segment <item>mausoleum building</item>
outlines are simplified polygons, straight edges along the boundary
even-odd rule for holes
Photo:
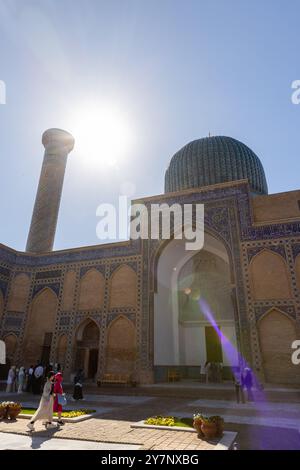
[[[148,207],[152,204],[204,204],[205,235],[203,250],[186,250],[185,241],[173,237],[169,240],[139,239],[57,251],[52,251],[67,158],[74,145],[74,139],[67,132],[52,128],[42,135],[45,152],[26,250],[21,252],[0,244],[0,338],[6,342],[8,363],[29,366],[38,360],[62,364],[66,378],[81,366],[92,381],[108,373],[128,373],[141,383],[165,382],[169,369],[176,368],[184,378],[192,379],[198,376],[206,361],[222,363],[225,371],[239,364],[241,356],[265,382],[281,384],[300,383],[300,369],[291,361],[293,340],[300,339],[300,190],[269,195],[264,170],[259,157],[244,144],[232,138],[221,136],[203,138],[187,144],[172,157],[165,175],[165,193],[138,200]],[[204,299],[209,308],[209,316],[199,300]],[[225,338],[229,342],[231,353],[227,350]],[[216,324],[223,336],[216,333]]]

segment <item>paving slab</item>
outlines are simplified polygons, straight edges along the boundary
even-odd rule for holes
[[[138,450],[141,446],[125,444],[106,443],[91,441],[86,441],[71,439],[44,438],[42,437],[31,435],[27,436],[18,434],[0,432],[0,450],[97,450]]]
[[[247,402],[244,404],[226,400],[217,400],[201,399],[196,400],[188,402],[188,406],[197,408],[203,406],[207,408],[217,408],[245,410],[261,410],[278,412],[280,410],[287,411],[296,412],[300,413],[300,403],[291,403],[265,402]]]
[[[100,401],[106,402],[124,404],[129,404],[129,405],[133,404],[133,405],[146,403],[155,400],[155,397],[141,396],[129,396],[119,395],[121,396],[115,395],[104,395],[86,394],[88,395],[84,395],[84,401],[82,401],[83,404],[85,400],[86,401],[97,402],[102,402]]]
[[[132,429],[131,425],[150,416],[159,415],[192,416],[197,411],[212,415],[219,414],[225,418],[226,427],[225,431],[238,432],[237,441],[240,447],[244,449],[300,449],[300,435],[298,431],[299,427],[300,417],[295,403],[288,403],[288,396],[284,403],[259,403],[259,408],[264,410],[263,414],[258,411],[254,404],[239,405],[232,401],[203,399],[192,399],[188,397],[169,397],[129,396],[127,390],[125,395],[99,395],[87,394],[85,402],[75,403],[68,403],[68,408],[84,408],[101,409],[101,415],[79,423],[67,423],[52,433],[44,429],[41,423],[37,423],[35,437],[62,439],[73,439],[91,441],[103,443],[113,443],[139,446],[143,449],[160,449],[177,450],[183,446],[191,450],[208,450],[216,447],[208,443],[202,444],[194,433],[179,432],[175,433],[168,430],[144,429]],[[19,418],[16,422],[0,421],[0,432],[27,435],[26,425],[29,421]],[[30,403],[36,407],[40,397],[24,394],[18,397],[18,401]],[[12,395],[4,394],[5,399],[15,399]]]

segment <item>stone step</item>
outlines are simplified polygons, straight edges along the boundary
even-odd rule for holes
[[[182,398],[192,398],[216,400],[224,400],[235,401],[236,399],[234,388],[229,386],[218,387],[188,386],[176,386],[176,384],[169,386],[160,386],[157,384],[154,386],[141,386],[135,387],[125,386],[110,386],[106,385],[99,387],[92,385],[84,386],[84,393],[106,395],[120,395],[143,396]],[[254,400],[257,401],[284,402],[300,403],[300,391],[293,389],[274,389],[267,388],[262,391],[253,391]]]

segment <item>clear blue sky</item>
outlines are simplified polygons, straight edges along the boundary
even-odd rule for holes
[[[132,181],[136,186],[136,197],[163,193],[164,172],[172,155],[187,142],[209,134],[232,136],[244,142],[256,152],[264,165],[270,193],[299,189],[300,160],[299,155],[300,106],[291,104],[291,82],[300,78],[299,51],[300,1],[268,0],[105,0],[0,0],[0,80],[5,81],[7,89],[7,105],[0,105],[1,213],[0,242],[22,251],[25,246],[43,155],[41,133],[50,126],[68,129],[68,116],[79,108],[86,97],[97,100],[102,97],[113,101],[129,114],[136,137],[129,156],[119,164],[119,168],[102,171],[101,164],[92,169],[75,147],[68,161],[55,245],[56,249],[96,244],[96,207],[102,202],[116,202],[122,181]],[[106,156],[99,155],[100,162]]]

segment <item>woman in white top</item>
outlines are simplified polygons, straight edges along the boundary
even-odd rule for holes
[[[35,413],[32,417],[30,421],[27,426],[30,431],[34,431],[34,425],[37,420],[43,420],[46,429],[56,427],[52,422],[53,418],[53,390],[54,372],[50,371],[47,375],[47,380],[44,386],[42,395],[39,406]]]
[[[205,370],[206,379],[206,383],[209,383],[210,375],[210,370],[211,366],[210,362],[206,361],[204,368]]]
[[[13,391],[13,387],[15,380],[16,376],[15,371],[16,367],[14,366],[12,366],[9,370],[7,380],[7,384],[6,391],[7,393],[11,393]]]
[[[25,369],[22,365],[22,367],[20,367],[18,375],[18,394],[22,393],[23,391],[24,384],[25,380]]]

